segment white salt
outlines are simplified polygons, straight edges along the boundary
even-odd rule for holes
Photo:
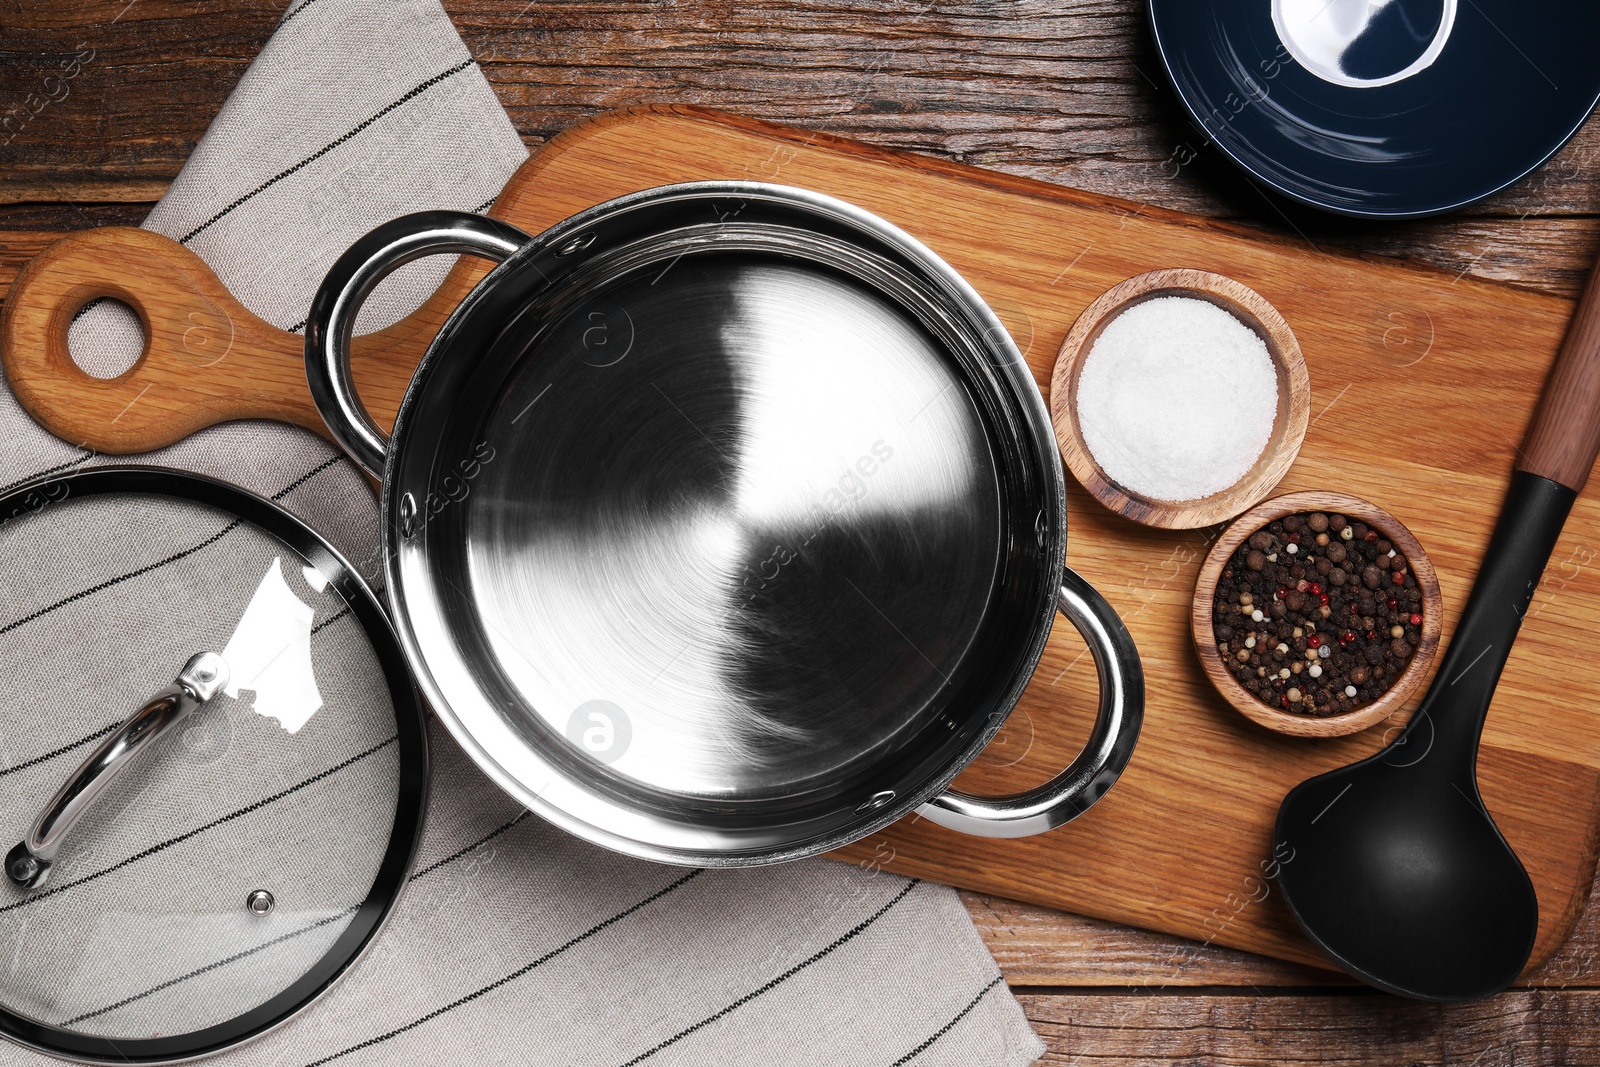
[[[1231,487],[1248,473],[1270,441],[1277,408],[1277,374],[1264,340],[1227,310],[1199,298],[1171,296],[1147,300],[1120,313],[1104,328],[1084,361],[1078,384],[1076,410],[1080,431],[1092,456],[1110,480],[1139,495],[1168,502],[1195,500]]]

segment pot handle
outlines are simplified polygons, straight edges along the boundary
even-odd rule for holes
[[[525,232],[498,219],[458,211],[440,210],[409,214],[380,225],[352,245],[331,267],[314,298],[306,325],[305,362],[310,393],[335,442],[373,477],[381,479],[389,438],[374,421],[357,394],[351,373],[350,346],[357,315],[366,298],[385,277],[407,263],[427,255],[448,253],[471,254],[501,263],[532,239]]]
[[[917,809],[920,815],[937,824],[972,835],[993,838],[1015,838],[1029,836],[1053,829],[1081,815],[1110,789],[1130,760],[1143,723],[1144,679],[1140,658],[1128,630],[1105,599],[1070,568],[1064,571],[1057,607],[1084,637],[1097,669],[1100,695],[1098,715],[1088,744],[1064,771],[1037,788],[1008,796],[987,798],[949,790]]]

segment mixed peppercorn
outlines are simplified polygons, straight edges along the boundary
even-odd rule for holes
[[[1318,716],[1344,713],[1375,701],[1399,679],[1419,643],[1422,627],[1422,594],[1406,558],[1378,531],[1338,514],[1315,512],[1285,516],[1254,532],[1230,557],[1218,581],[1213,610],[1214,636],[1224,665],[1242,685],[1264,703],[1283,710]]]

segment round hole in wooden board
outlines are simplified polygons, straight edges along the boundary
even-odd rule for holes
[[[1199,568],[1191,611],[1192,640],[1202,666],[1213,686],[1236,710],[1258,724],[1279,733],[1305,738],[1329,738],[1355,733],[1395,716],[1427,679],[1441,639],[1443,606],[1437,575],[1423,547],[1398,518],[1376,505],[1345,493],[1317,490],[1286,494],[1253,507],[1225,529],[1214,544]],[[1251,693],[1228,671],[1217,648],[1213,617],[1216,587],[1227,561],[1252,533],[1285,516],[1311,512],[1340,514],[1373,528],[1407,560],[1422,595],[1420,640],[1399,679],[1373,703],[1331,716],[1306,715],[1272,707]]]
[[[89,376],[100,379],[114,379],[128,372],[142,359],[149,346],[149,327],[141,313],[134,305],[112,296],[104,296],[88,300],[69,317],[67,328],[67,346],[73,362]]]
[[[1165,529],[1192,529],[1226,521],[1260,501],[1283,478],[1297,456],[1309,423],[1310,391],[1308,371],[1293,331],[1275,307],[1248,286],[1219,274],[1188,268],[1156,270],[1124,280],[1101,295],[1077,318],[1062,345],[1053,370],[1049,401],[1055,434],[1066,465],[1080,483],[1107,508],[1136,522]],[[1205,300],[1224,309],[1256,333],[1264,341],[1278,377],[1278,405],[1269,442],[1248,472],[1235,484],[1215,494],[1191,501],[1173,502],[1145,496],[1110,479],[1095,460],[1082,436],[1077,419],[1077,389],[1085,359],[1107,325],[1121,313],[1140,303],[1163,296],[1185,296]]]

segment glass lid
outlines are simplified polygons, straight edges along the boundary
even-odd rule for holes
[[[326,542],[272,502],[210,479],[163,469],[126,467],[91,470],[30,483],[0,498],[0,850],[8,849],[0,890],[0,1033],[47,1052],[95,1062],[162,1062],[210,1053],[266,1030],[312,1000],[345,970],[377,931],[404,880],[420,832],[427,759],[420,708],[385,615],[368,589]]]

